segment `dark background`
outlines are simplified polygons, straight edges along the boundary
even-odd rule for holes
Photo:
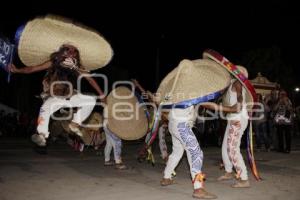
[[[286,1],[268,1],[260,2],[247,0],[239,2],[229,1],[223,3],[216,1],[183,1],[176,3],[172,2],[138,1],[100,1],[96,2],[90,1],[45,1],[25,2],[11,1],[0,8],[0,33],[13,40],[16,29],[27,21],[38,15],[44,15],[49,13],[62,15],[76,20],[96,29],[111,43],[115,54],[110,64],[104,68],[95,72],[108,74],[110,84],[116,80],[124,80],[132,78],[138,79],[145,88],[155,91],[161,79],[183,59],[198,59],[202,57],[202,53],[207,47],[218,51],[234,63],[245,66],[249,72],[250,79],[254,78],[259,71],[271,81],[277,82],[288,91],[291,98],[297,103],[298,95],[293,90],[296,86],[300,86],[299,76],[300,72],[298,65],[300,37],[299,24],[299,12],[293,3]],[[0,70],[0,101],[22,111],[34,113],[42,102],[33,96],[41,92],[41,80],[44,73],[28,75],[14,74],[10,83],[6,83],[5,72]],[[14,61],[18,66],[22,66],[16,54]]]

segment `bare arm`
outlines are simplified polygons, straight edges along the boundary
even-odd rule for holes
[[[150,100],[151,101],[157,104],[158,104],[158,100],[156,96],[148,90],[146,91],[139,83],[136,79],[132,79],[133,84],[144,94],[146,94]]]
[[[143,93],[146,93],[145,89],[142,87],[136,79],[132,79],[133,84]]]
[[[29,74],[45,70],[51,68],[52,65],[51,61],[48,61],[46,62],[36,66],[31,66],[20,68],[18,68],[13,64],[10,65],[10,70],[12,73],[16,73]]]
[[[239,112],[241,109],[241,104],[236,104],[232,106],[225,106],[221,105],[211,102],[207,102],[200,105],[203,106],[205,108],[212,110],[214,110],[222,112],[227,112],[232,113]]]

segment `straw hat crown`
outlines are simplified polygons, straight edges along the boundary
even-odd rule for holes
[[[208,59],[189,60],[185,59],[180,62],[179,65],[166,76],[161,83],[156,94],[160,96],[160,102],[163,102],[167,104],[177,104],[186,101],[195,99],[209,95],[218,91],[224,90],[230,83],[231,78],[229,73],[215,62]]]

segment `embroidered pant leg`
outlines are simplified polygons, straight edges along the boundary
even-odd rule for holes
[[[228,121],[229,125],[227,141],[227,150],[228,156],[230,161],[234,167],[237,173],[237,176],[241,178],[243,180],[248,180],[248,175],[246,166],[240,150],[241,139],[245,129],[246,129],[247,125],[247,120],[230,120],[232,121]]]
[[[173,140],[173,136],[176,140],[176,146],[179,146],[179,142],[182,145],[176,149],[178,149],[182,150],[178,153],[182,153],[177,156],[178,162],[175,164],[177,165],[182,156],[184,149],[186,152],[187,158],[189,163],[191,176],[193,180],[195,179],[196,175],[202,173],[203,155],[203,153],[195,136],[191,129],[190,124],[187,122],[169,122],[169,130],[172,136],[172,142]],[[203,187],[203,183],[198,182],[200,181],[195,181],[194,184],[194,188],[197,189]],[[169,160],[170,160],[173,153],[170,155]],[[174,142],[173,144],[173,150],[174,152]],[[169,163],[169,161],[168,162],[167,166]]]

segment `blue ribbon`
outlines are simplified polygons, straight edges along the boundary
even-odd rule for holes
[[[201,97],[189,100],[183,101],[179,103],[176,104],[162,105],[163,110],[164,109],[170,109],[175,108],[184,109],[193,105],[197,105],[197,104],[210,101],[215,99],[221,96],[223,92],[219,91],[218,92],[212,93],[208,95]]]
[[[20,39],[21,36],[25,27],[25,23],[24,25],[22,25],[19,27],[18,28],[15,34],[15,38],[14,38],[16,46],[18,46]]]

